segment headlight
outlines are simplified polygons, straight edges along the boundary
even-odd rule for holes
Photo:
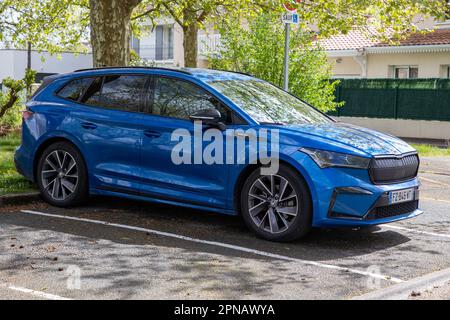
[[[366,158],[342,153],[334,152],[323,150],[306,148],[302,148],[299,150],[309,155],[316,163],[320,168],[335,167],[342,167],[362,169],[367,169],[369,166],[370,158]]]

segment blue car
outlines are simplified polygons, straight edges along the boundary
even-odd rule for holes
[[[43,198],[52,205],[64,207],[79,205],[91,195],[118,196],[242,216],[247,226],[262,238],[275,241],[290,241],[303,236],[313,227],[365,227],[410,218],[423,213],[419,208],[418,154],[410,145],[393,136],[364,128],[337,122],[304,102],[265,81],[244,74],[201,69],[140,68],[107,68],[80,70],[72,73],[47,77],[28,103],[23,115],[22,145],[15,152],[15,161],[18,172],[38,185]],[[182,156],[185,162],[173,161],[182,140],[194,136],[200,120],[200,130],[213,129],[216,141],[218,132],[224,136],[220,143],[229,142],[230,131],[236,137],[243,138],[244,144],[230,149],[233,154],[227,161],[191,162],[197,156],[196,147],[189,147]],[[264,173],[262,160],[233,162],[240,154],[249,154],[251,133],[265,131],[277,132],[278,169],[273,173]],[[212,140],[208,141],[186,140],[205,148]],[[272,133],[266,140],[274,140]]]

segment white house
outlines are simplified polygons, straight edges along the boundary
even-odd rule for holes
[[[91,52],[86,54],[66,52],[60,54],[59,56],[55,55],[51,55],[47,52],[31,51],[31,68],[37,71],[36,81],[39,82],[45,76],[57,73],[71,72],[77,69],[89,68],[93,65]],[[24,75],[28,59],[27,50],[15,49],[0,49],[0,82],[7,77],[11,77],[15,79],[22,79]]]

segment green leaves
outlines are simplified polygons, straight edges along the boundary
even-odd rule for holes
[[[10,77],[6,77],[2,82],[2,85],[9,89],[11,94],[11,92],[15,94],[20,92],[20,91],[24,90],[26,86],[25,81],[21,80],[15,80]]]
[[[355,27],[366,30],[369,35],[387,40],[398,40],[408,32],[417,31],[417,22],[420,22],[419,14],[423,17],[431,16],[442,20],[448,11],[447,0],[305,0],[297,5],[301,24],[301,30],[317,32],[317,36],[324,38],[337,33],[345,33]],[[0,41],[7,45],[12,45],[24,48],[27,42],[31,42],[33,49],[46,50],[52,53],[67,51],[87,51],[87,47],[83,45],[89,39],[90,11],[89,0],[0,0]],[[163,16],[172,18],[185,29],[189,25],[195,25],[199,29],[214,25],[219,26],[229,24],[237,19],[241,22],[252,21],[263,12],[272,13],[276,16],[283,11],[282,4],[286,0],[117,0],[108,2],[107,0],[96,0],[109,4],[112,8],[121,1],[134,9],[131,16],[134,33],[138,35],[142,30],[150,28],[145,22],[147,18],[154,26]],[[121,45],[121,50],[128,50]]]
[[[42,50],[46,50],[52,53],[60,52],[65,50],[76,51],[82,51],[87,49],[80,43],[87,38],[87,29],[89,22],[86,0],[23,0],[19,1],[11,0],[1,0],[0,7],[0,40],[7,44],[17,47],[25,47],[29,41],[32,45],[33,49]]]
[[[8,89],[6,94],[0,91],[0,124],[5,123],[3,118],[6,114],[10,118],[5,122],[10,123],[12,119],[17,121],[17,115],[7,114],[7,111],[17,106],[20,99],[21,94],[24,89],[29,88],[34,81],[36,73],[36,71],[30,69],[26,69],[25,75],[23,80],[15,80],[10,77],[4,78],[1,85]]]

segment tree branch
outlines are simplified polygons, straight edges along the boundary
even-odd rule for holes
[[[153,8],[146,11],[145,12],[131,18],[131,20],[136,20],[148,15],[153,12],[158,11],[160,8],[160,3],[158,3],[156,7]]]
[[[163,4],[163,5],[165,8],[176,22],[182,27],[186,27],[186,26],[183,22],[168,5],[165,1]]]

